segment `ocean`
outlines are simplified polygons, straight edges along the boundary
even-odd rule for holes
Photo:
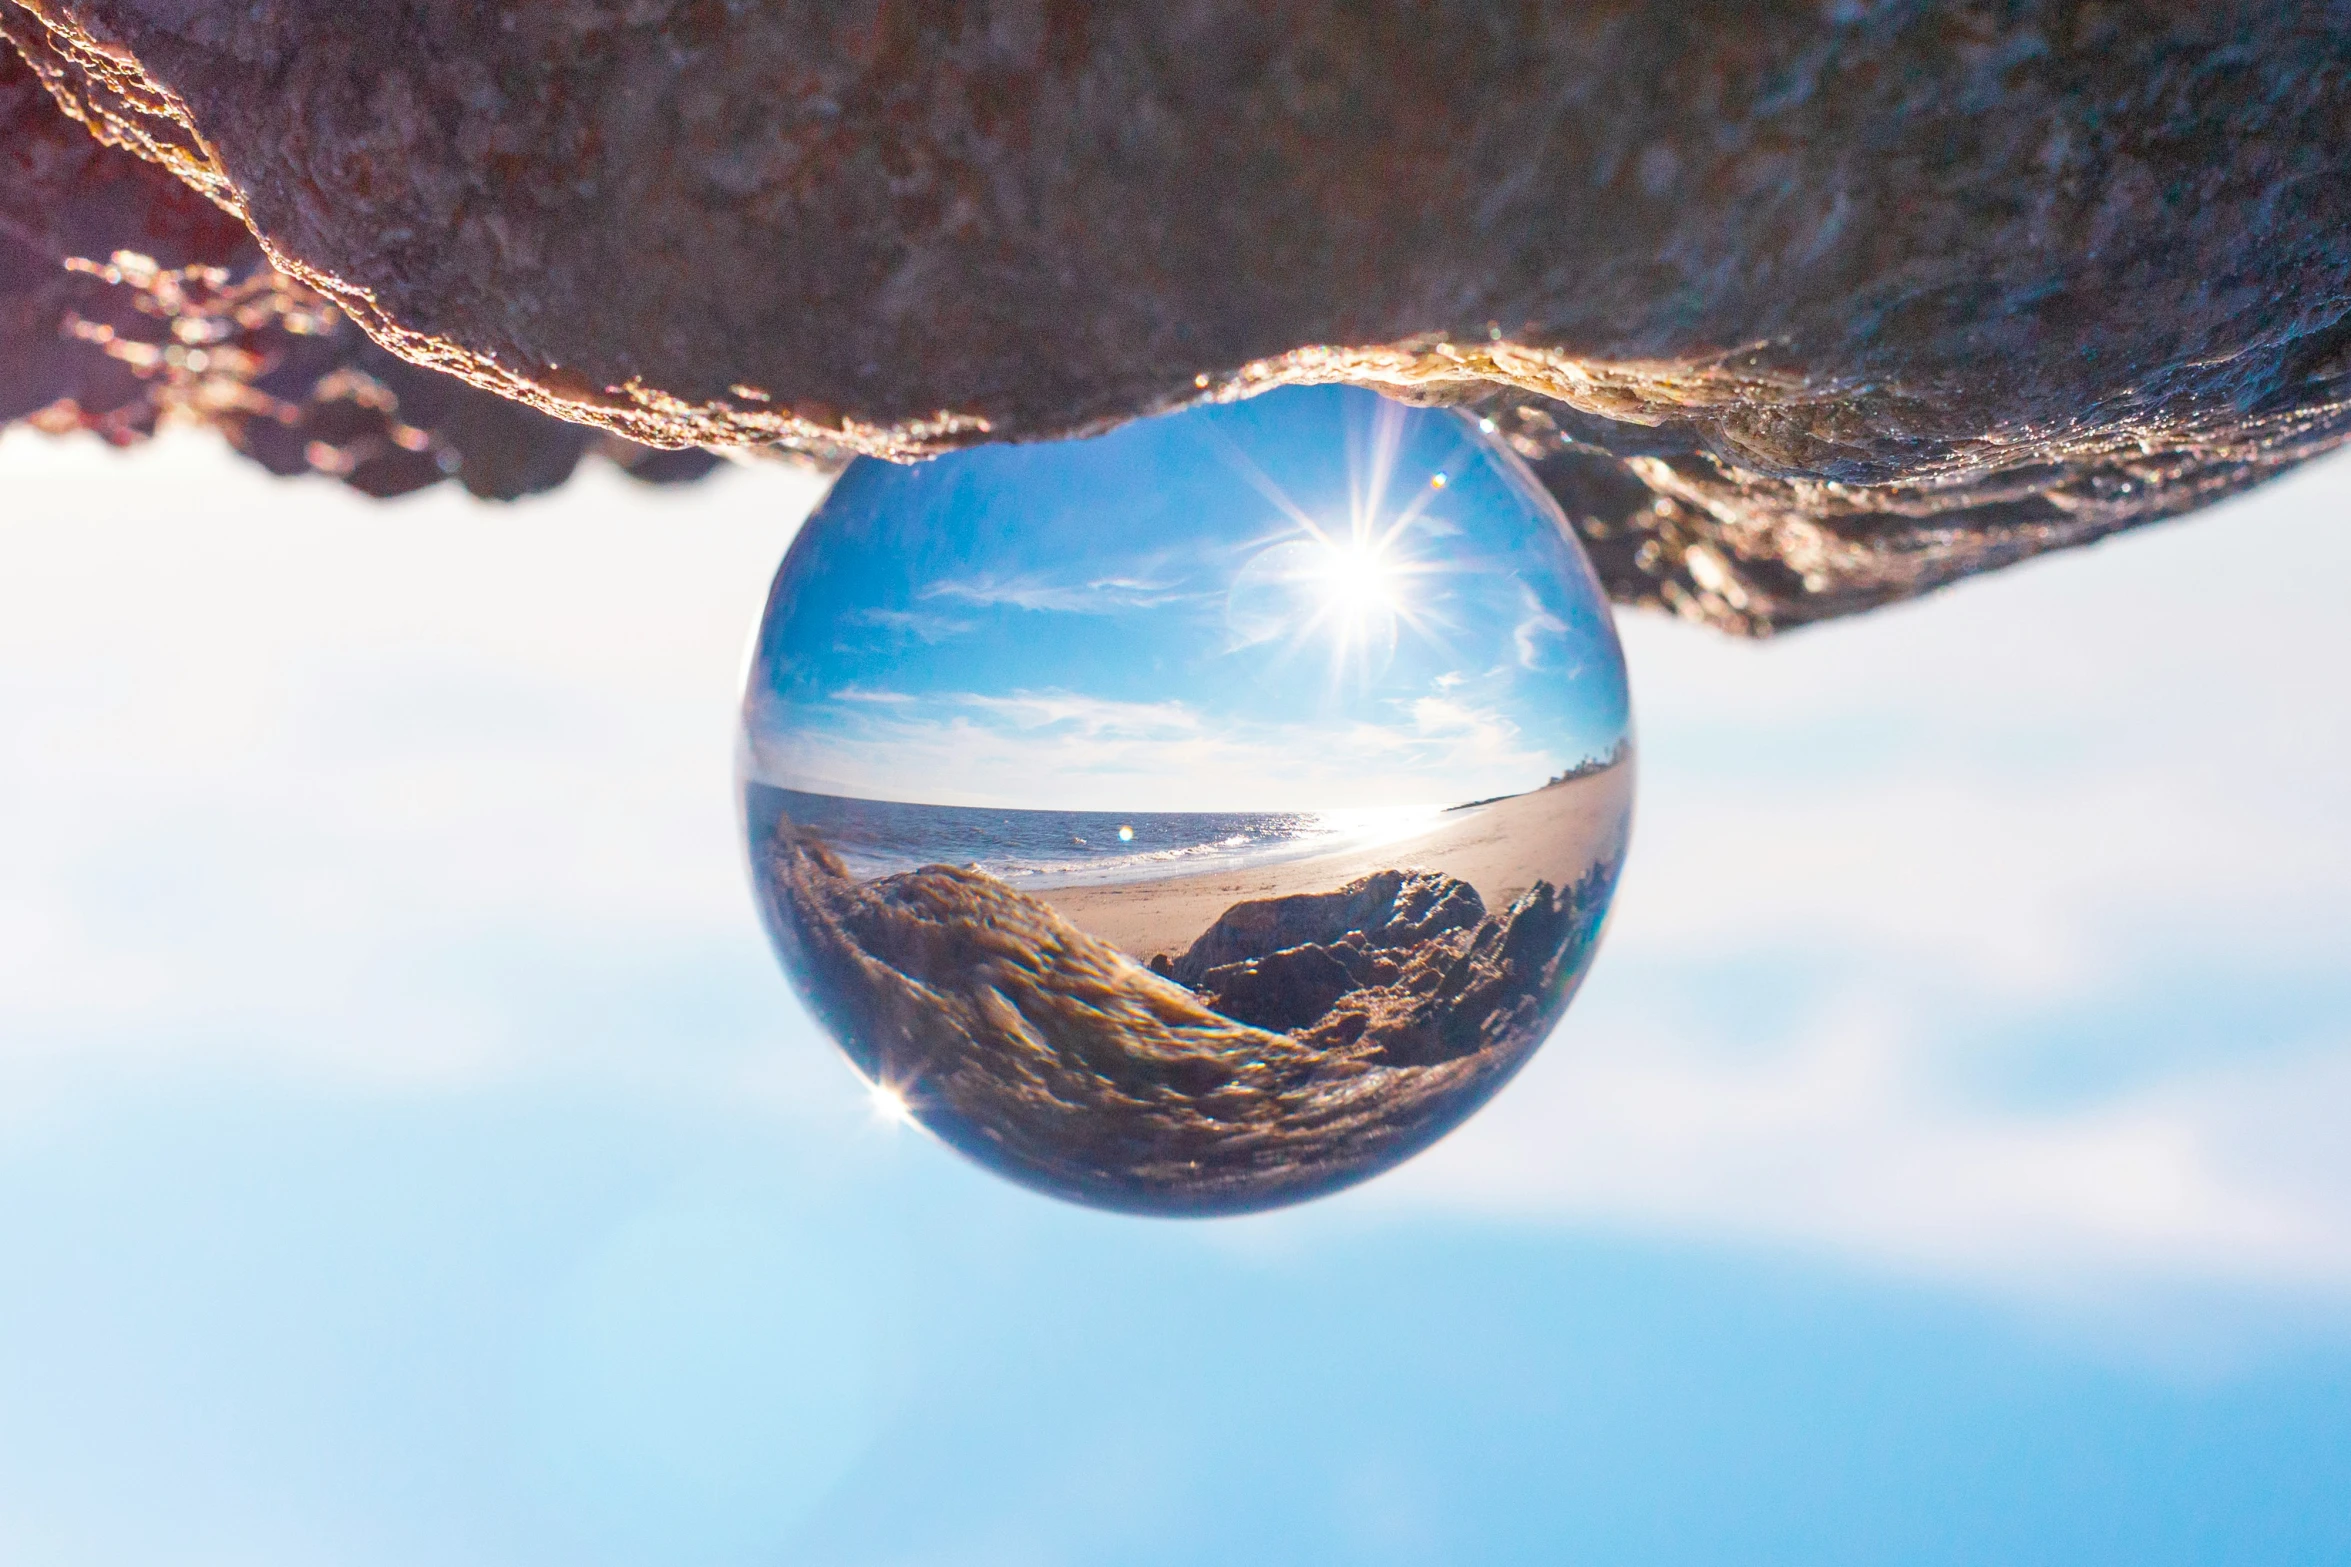
[[[747,830],[755,847],[770,838],[782,816],[818,834],[860,880],[936,864],[977,867],[1001,879],[1032,889],[1156,879],[1359,847],[1405,838],[1436,824],[1445,813],[1434,807],[1318,812],[1098,812],[1019,810],[907,804],[798,792],[747,780],[744,786]]]

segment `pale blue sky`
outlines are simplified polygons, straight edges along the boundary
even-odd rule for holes
[[[757,654],[746,716],[754,775],[789,787],[918,803],[1090,810],[1284,810],[1457,803],[1526,790],[1620,742],[1628,721],[1620,653],[1595,580],[1563,534],[1556,510],[1515,460],[1453,412],[1410,409],[1361,390],[1323,386],[1132,424],[1085,442],[987,447],[915,467],[867,462],[845,473],[787,563]]]
[[[745,637],[809,486],[775,469],[657,496],[602,475],[512,510],[437,495],[387,507],[260,477],[192,438],[133,459],[14,435],[0,458],[0,1567],[1101,1563],[2084,1564],[2302,1563],[2351,1557],[2351,981],[2351,736],[2333,678],[2351,652],[2332,586],[2351,571],[2351,465],[2320,467],[2216,513],[1854,623],[1751,648],[1638,616],[1625,625],[1643,739],[1642,815],[1607,948],[1565,1029],[1493,1106],[1417,1163],[1341,1197],[1257,1220],[1172,1224],[1086,1213],[1023,1193],[870,1112],[847,1068],[793,1004],[754,919],[735,834],[729,753]]]

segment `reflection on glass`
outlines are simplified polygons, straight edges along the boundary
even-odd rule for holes
[[[778,574],[750,665],[740,750],[748,841],[762,910],[788,973],[887,1106],[1012,1179],[1079,1202],[1157,1214],[1223,1214],[1302,1200],[1370,1176],[1424,1148],[1489,1098],[1547,1036],[1587,969],[1627,845],[1634,769],[1622,658],[1598,586],[1555,506],[1512,456],[1459,416],[1324,387],[1143,421],[1090,441],[984,448],[910,467],[857,462],[805,526]]]

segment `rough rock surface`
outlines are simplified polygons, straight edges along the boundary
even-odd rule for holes
[[[1335,891],[1250,900],[1234,904],[1165,971],[1180,982],[1198,989],[1220,970],[1301,945],[1330,945],[1353,933],[1375,949],[1407,945],[1478,923],[1487,912],[1474,888],[1459,879],[1425,871],[1391,869],[1372,874]]]
[[[1606,862],[1564,891],[1539,880],[1500,915],[1489,915],[1472,886],[1428,871],[1385,870],[1332,892],[1236,903],[1179,960],[1154,960],[1152,970],[1189,985],[1219,1014],[1261,1028],[1283,1031],[1327,1051],[1371,1044],[1375,1060],[1392,1065],[1431,1065],[1493,1046],[1537,1025],[1540,1013],[1576,954],[1588,950],[1617,867]]]
[[[282,264],[407,357],[641,440],[913,455],[953,441],[1040,437],[1287,380],[1343,378],[1482,407],[1569,503],[1616,595],[1753,632],[1850,611],[2211,500],[2336,443],[2351,422],[2351,5],[2341,0],[1959,0],[1596,0],[1498,5],[1486,0],[1018,0],[979,8],[905,0],[550,0],[530,7],[413,0],[0,0],[0,21],[80,114],[250,218]]]
[[[1388,911],[1400,883],[1445,884],[1414,920],[1384,926],[1390,943],[1374,955],[1358,929],[1352,942],[1249,954],[1208,977],[1261,979],[1253,999],[1299,1021],[1284,1027],[1242,1017],[1076,928],[1045,903],[976,870],[934,866],[859,884],[815,835],[784,821],[762,855],[758,887],[766,917],[805,996],[862,1070],[953,1146],[1017,1180],[1074,1200],[1128,1210],[1178,1214],[1232,1213],[1305,1199],[1372,1176],[1425,1147],[1487,1100],[1541,1042],[1588,965],[1616,866],[1598,866],[1574,889],[1531,888],[1506,915],[1458,923],[1460,883],[1390,871],[1321,897],[1320,910]],[[1218,923],[1272,935],[1264,920]],[[1350,988],[1325,996],[1331,968]]]
[[[643,479],[694,478],[718,460],[702,452],[661,452],[562,421],[397,358],[357,331],[324,297],[277,272],[243,224],[149,162],[101,144],[60,112],[32,72],[11,52],[0,48],[0,429],[19,419],[56,433],[83,428],[121,446],[149,437],[167,415],[216,425],[241,451],[280,474],[324,472],[381,498],[455,478],[478,496],[508,499],[561,484],[592,447]]]

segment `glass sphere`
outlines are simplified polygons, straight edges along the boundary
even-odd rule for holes
[[[856,461],[804,526],[779,570],[750,660],[738,757],[756,894],[783,967],[885,1106],[1011,1179],[1077,1202],[1142,1213],[1217,1214],[1280,1206],[1363,1180],[1426,1147],[1491,1097],[1550,1033],[1589,966],[1627,846],[1633,795],[1628,692],[1613,619],[1559,508],[1509,450],[1456,412],[1408,408],[1360,390],[1315,387],[1140,421],[1093,440],[983,447],[912,466]]]

